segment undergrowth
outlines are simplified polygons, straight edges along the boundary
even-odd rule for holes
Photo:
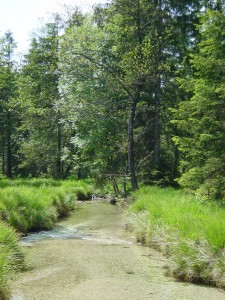
[[[138,241],[162,251],[166,255],[170,256],[173,263],[169,268],[169,272],[179,279],[194,282],[198,282],[210,284],[220,287],[225,288],[225,237],[224,233],[225,223],[225,210],[217,205],[212,203],[204,203],[197,199],[184,194],[180,191],[169,188],[162,189],[155,187],[143,187],[132,195],[137,199],[131,206],[129,210],[129,218]]]

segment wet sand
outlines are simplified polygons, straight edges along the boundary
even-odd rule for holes
[[[164,275],[164,266],[169,262],[159,252],[137,244],[132,239],[125,230],[125,219],[122,212],[118,208],[107,203],[86,203],[79,204],[78,210],[68,218],[59,223],[55,231],[47,233],[38,238],[34,235],[23,241],[26,257],[27,271],[20,274],[12,284],[12,300],[121,300],[208,300],[225,300],[225,292],[215,288],[179,282],[172,278]]]

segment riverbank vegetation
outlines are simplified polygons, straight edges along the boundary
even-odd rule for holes
[[[133,194],[136,200],[131,206],[129,210],[129,217],[131,225],[137,240],[146,245],[160,250],[167,256],[171,257],[173,263],[168,266],[168,272],[178,278],[187,281],[211,284],[220,287],[225,288],[225,254],[224,250],[225,246],[225,237],[224,233],[225,223],[225,213],[224,206],[217,203],[201,201],[201,198],[197,198],[186,194],[182,191],[175,190],[171,188],[143,187]]]
[[[12,181],[5,180],[1,180],[0,183],[4,188],[0,190],[0,218],[20,232],[25,233],[42,229],[52,229],[55,222],[61,217],[65,217],[74,208],[77,198],[80,200],[89,199],[91,191],[87,184],[83,181],[75,181],[71,180],[63,181],[58,181],[50,179],[37,179],[21,180],[17,179]]]
[[[24,258],[22,250],[19,244],[19,234],[11,227],[4,223],[5,222],[0,221],[0,299],[9,299],[10,294],[10,290],[8,282],[11,277],[17,272],[23,269],[24,265]]]
[[[92,186],[90,181],[85,181],[69,180],[63,181],[39,178],[40,179],[17,179],[13,180],[5,179],[0,179],[0,299],[8,299],[9,295],[9,291],[8,280],[19,270],[23,269],[23,255],[22,250],[19,244],[19,239],[21,235],[31,231],[37,231],[43,229],[47,230],[52,229],[56,221],[60,218],[67,216],[74,209],[77,200],[84,200],[90,198]]]

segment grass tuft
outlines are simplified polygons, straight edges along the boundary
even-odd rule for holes
[[[21,270],[24,266],[24,256],[18,242],[19,240],[19,235],[15,231],[15,230],[4,223],[0,221],[0,299],[9,299],[10,293],[8,282],[9,278],[11,278],[15,272]]]

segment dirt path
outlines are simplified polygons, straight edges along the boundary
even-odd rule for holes
[[[218,289],[177,282],[169,277],[165,277],[163,267],[166,263],[166,259],[157,251],[135,244],[132,239],[127,238],[124,229],[124,219],[122,213],[114,206],[104,203],[86,203],[80,205],[77,213],[60,223],[54,232],[42,234],[38,237],[52,237],[45,239],[38,238],[35,235],[25,242],[25,250],[27,257],[28,270],[19,276],[16,281],[12,283],[13,300],[130,300],[208,300],[220,300],[225,299],[225,292]]]

